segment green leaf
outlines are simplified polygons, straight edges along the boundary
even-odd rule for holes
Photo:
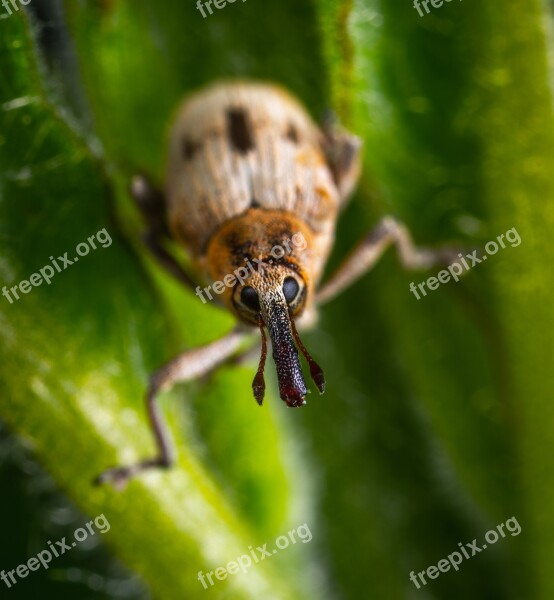
[[[331,307],[323,325],[334,339],[329,351],[344,366],[332,402],[341,407],[317,416],[315,439],[331,428],[337,438],[321,442],[334,449],[348,435],[350,451],[338,453],[351,469],[362,492],[354,497],[336,466],[323,459],[334,494],[326,499],[326,519],[340,513],[372,533],[353,547],[349,531],[335,527],[332,560],[343,588],[353,596],[368,577],[376,597],[412,595],[409,571],[422,571],[473,538],[483,539],[485,532],[515,514],[524,529],[520,537],[506,539],[464,565],[460,572],[442,575],[425,589],[436,597],[467,598],[478,590],[481,597],[552,597],[552,576],[546,557],[551,555],[552,512],[548,500],[552,495],[550,415],[551,368],[553,354],[551,246],[546,235],[552,226],[553,147],[553,116],[545,24],[549,16],[542,3],[447,3],[421,18],[412,7],[368,0],[319,1],[332,93],[342,118],[365,139],[365,174],[361,197],[373,199],[365,211],[359,205],[347,215],[338,239],[344,251],[350,243],[348,232],[366,227],[385,211],[394,213],[410,226],[417,241],[427,244],[454,243],[484,253],[484,245],[515,226],[524,241],[505,248],[467,274],[463,282],[444,285],[419,301],[409,292],[409,282],[424,282],[431,273],[402,274],[392,256],[383,261],[371,276],[348,292],[341,303]],[[374,551],[367,567],[367,545]]]

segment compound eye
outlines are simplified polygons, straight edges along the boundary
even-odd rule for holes
[[[258,295],[254,288],[247,286],[242,289],[241,294],[241,301],[246,307],[255,312],[259,312],[261,308]]]
[[[299,285],[296,279],[292,277],[287,277],[283,283],[283,293],[286,300],[289,305],[294,301],[298,294],[300,289]]]

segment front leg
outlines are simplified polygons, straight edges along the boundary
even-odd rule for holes
[[[248,339],[249,335],[241,330],[235,329],[224,337],[208,345],[185,352],[162,367],[151,376],[146,396],[146,402],[150,424],[153,432],[157,448],[157,454],[153,457],[128,466],[123,466],[112,468],[102,473],[96,480],[96,484],[111,482],[118,488],[122,488],[129,479],[142,472],[154,468],[168,468],[174,463],[174,456],[171,441],[167,426],[156,402],[159,393],[168,389],[176,383],[188,381],[202,376],[212,371],[239,350],[244,341]]]
[[[131,183],[131,193],[147,225],[147,229],[143,237],[143,241],[160,265],[181,283],[193,290],[197,290],[197,284],[164,245],[165,241],[172,238],[166,220],[166,201],[163,193],[151,183],[146,176],[140,174],[134,176]]]
[[[354,249],[349,256],[317,293],[315,299],[317,304],[327,302],[353,283],[373,267],[387,248],[392,244],[396,245],[401,264],[408,269],[424,269],[437,265],[448,265],[457,258],[457,252],[447,248],[437,249],[419,248],[415,246],[406,227],[391,217],[385,217],[374,230],[367,235]]]
[[[358,182],[361,170],[361,152],[362,144],[361,139],[340,126],[334,113],[330,112],[323,119],[322,129],[324,137],[324,151],[338,190],[342,205],[344,205],[352,193]]]

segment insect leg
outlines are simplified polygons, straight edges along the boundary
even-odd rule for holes
[[[223,363],[238,350],[249,336],[241,330],[236,329],[222,338],[202,347],[187,351],[183,353],[162,367],[151,376],[146,396],[146,402],[150,424],[153,432],[157,449],[157,455],[132,465],[112,468],[102,473],[96,480],[96,484],[111,482],[118,488],[122,488],[129,479],[142,472],[154,468],[168,468],[174,463],[174,456],[171,440],[167,426],[156,402],[159,393],[168,389],[176,383],[188,381],[205,375]]]
[[[147,229],[143,237],[143,241],[160,265],[178,280],[194,290],[196,289],[198,284],[193,280],[180,264],[164,246],[164,242],[172,238],[166,220],[166,204],[164,194],[152,184],[145,175],[135,175],[132,180],[131,187],[131,192],[147,224]]]
[[[415,246],[406,227],[391,217],[385,217],[356,247],[337,270],[316,294],[316,303],[325,303],[337,295],[357,280],[374,266],[384,252],[391,244],[395,244],[401,264],[408,269],[425,269],[435,265],[446,265],[457,259],[457,252],[447,248],[437,249],[419,248]]]
[[[332,172],[343,204],[347,201],[357,184],[361,170],[361,152],[362,142],[359,138],[341,127],[333,113],[329,112],[324,118],[322,126],[324,137],[324,150],[327,157],[327,161]]]

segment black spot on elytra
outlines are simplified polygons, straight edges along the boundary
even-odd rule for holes
[[[252,199],[250,203],[250,207],[253,208],[260,208],[261,205],[259,203],[256,199]]]
[[[298,132],[295,126],[291,123],[289,123],[286,135],[287,138],[295,144],[298,144],[299,139],[298,134]]]
[[[184,158],[188,161],[192,160],[200,148],[200,144],[194,142],[188,138],[183,138],[182,143],[182,153]]]
[[[236,108],[230,108],[227,112],[227,133],[231,147],[243,154],[254,148],[254,143],[251,125],[250,125],[247,112],[245,110]]]

